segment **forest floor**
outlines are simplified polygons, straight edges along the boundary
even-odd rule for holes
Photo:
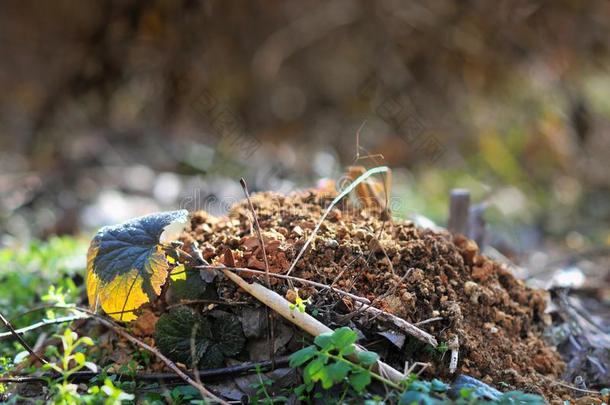
[[[294,404],[304,371],[286,361],[311,341],[298,322],[289,322],[267,310],[261,302],[226,276],[222,269],[235,271],[248,282],[261,284],[293,304],[292,311],[301,310],[334,331],[349,327],[361,346],[374,353],[391,368],[425,381],[436,378],[448,384],[475,390],[480,396],[443,403],[487,403],[495,398],[483,392],[514,391],[537,394],[552,403],[602,403],[608,392],[575,388],[562,379],[572,358],[562,356],[546,332],[558,324],[549,292],[528,287],[513,275],[509,267],[482,254],[474,241],[440,228],[423,228],[407,220],[392,219],[386,210],[373,206],[363,207],[348,198],[329,208],[338,194],[315,189],[286,195],[268,192],[256,194],[234,206],[226,217],[217,217],[201,211],[190,214],[189,222],[180,238],[179,250],[190,259],[177,263],[160,298],[138,311],[139,318],[127,325],[126,332],[174,361],[176,367],[188,374],[195,351],[200,349],[198,368],[211,369],[203,379],[206,387],[225,399],[267,403],[275,397]],[[80,334],[93,337],[95,344],[86,355],[108,374],[115,374],[114,384],[129,392],[170,389],[163,374],[173,370],[164,362],[130,344],[134,341],[85,317],[74,322],[71,328]],[[340,398],[358,402],[358,396],[388,403],[412,403],[404,393],[393,396],[372,384],[365,393],[346,390]],[[31,398],[48,398],[49,390],[9,384],[6,392]],[[153,401],[149,395],[140,403],[187,402],[190,397],[173,390]],[[187,322],[205,325],[201,347],[190,346],[200,333],[194,328],[182,329]],[[65,344],[66,337],[46,337],[37,347]],[[417,401],[449,401],[447,396],[432,392]],[[258,364],[254,375],[239,364]],[[130,375],[134,385],[118,384]],[[527,397],[519,403],[542,403]],[[603,376],[597,380],[597,387],[603,388]],[[333,401],[340,399],[325,387]],[[34,368],[29,375],[38,376],[40,371]],[[73,389],[87,390],[87,385],[82,384]],[[87,376],[77,373],[68,380]]]

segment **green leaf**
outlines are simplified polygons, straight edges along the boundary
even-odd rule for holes
[[[366,351],[361,351],[356,354],[360,363],[364,366],[369,366],[377,362],[379,358],[378,354],[374,352]]]
[[[344,357],[354,353],[355,349],[355,345],[352,344],[344,347],[340,349],[339,354]]]
[[[438,392],[444,392],[448,390],[449,386],[449,385],[435,378],[431,382],[430,387],[431,391]]]
[[[237,354],[243,349],[246,340],[242,329],[241,322],[236,316],[229,314],[222,314],[212,320],[212,330],[213,338],[222,354],[226,356],[232,356]]]
[[[205,298],[212,299],[218,299],[213,288],[208,289],[208,284],[200,276],[198,271],[185,271],[182,279],[172,279],[171,285],[168,292],[168,302],[177,303],[181,300],[193,300]],[[172,274],[176,271],[174,270]]]
[[[346,346],[353,344],[357,341],[357,334],[353,330],[348,327],[342,327],[336,330],[335,330],[331,337],[332,342],[336,348],[340,349]]]
[[[74,354],[74,359],[78,365],[84,365],[86,359],[85,355],[81,352],[78,352]]]
[[[430,383],[426,381],[416,380],[409,385],[409,390],[411,391],[415,391],[429,393],[431,388]]]
[[[464,387],[459,390],[459,392],[460,398],[464,399],[468,399],[476,390],[476,388],[472,388]]]
[[[334,382],[332,375],[330,374],[330,370],[328,366],[327,367],[323,367],[316,375],[317,379],[321,382],[322,386],[322,388],[327,389],[331,388],[333,386]],[[315,377],[314,380],[316,379]]]
[[[332,333],[323,333],[314,338],[314,343],[321,349],[325,351],[333,350]]]
[[[129,321],[138,318],[133,312],[142,305],[156,298],[161,293],[161,286],[166,282],[169,266],[160,238],[165,230],[175,232],[180,227],[184,227],[188,218],[188,212],[184,210],[153,214],[137,218],[118,225],[105,227],[99,230],[91,242],[87,256],[87,292],[90,306],[95,308],[99,305],[109,315],[118,320]]]
[[[157,322],[155,333],[155,341],[157,346],[162,353],[174,361],[180,362],[191,368],[193,362],[198,363],[212,343],[212,339],[211,324],[202,316],[198,314],[188,307],[178,307],[162,315]],[[192,358],[192,340],[195,347],[194,353],[196,357]]]
[[[352,368],[350,364],[344,361],[338,361],[328,366],[327,365],[328,372],[334,382],[337,383],[341,382],[347,375]]]
[[[223,366],[224,356],[218,344],[212,344],[206,351],[200,359],[199,364],[201,368],[217,368]]]
[[[371,382],[371,377],[370,372],[366,371],[359,371],[354,373],[349,376],[349,382],[352,387],[358,392],[362,392]]]
[[[415,405],[437,403],[432,401],[428,394],[416,391],[407,391],[402,393],[399,400],[399,405]]]
[[[307,365],[304,370],[303,373],[304,382],[307,384],[318,381],[320,377],[319,378],[319,373],[321,369],[325,367],[325,363],[323,357],[317,357]]]
[[[312,345],[304,348],[290,355],[289,366],[295,368],[300,366],[308,361],[315,356],[317,352],[316,347]]]
[[[93,346],[94,344],[93,340],[89,337],[87,336],[80,338],[81,343],[88,346]]]
[[[161,352],[171,359],[191,367],[194,362],[203,368],[221,367],[225,357],[234,355],[240,352],[246,343],[239,319],[235,316],[227,313],[221,313],[209,318],[202,316],[187,306],[180,306],[161,316],[156,324],[155,341]],[[192,347],[193,343],[195,357],[192,357]]]

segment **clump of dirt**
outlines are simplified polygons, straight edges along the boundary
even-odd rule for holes
[[[467,238],[420,228],[409,221],[384,219],[383,212],[360,208],[346,201],[333,210],[323,223],[312,244],[297,264],[291,275],[327,284],[369,299],[376,306],[413,323],[441,317],[442,319],[423,324],[421,328],[432,334],[441,342],[451,343],[457,338],[459,345],[458,371],[480,379],[501,389],[515,388],[542,394],[551,399],[558,391],[549,387],[549,380],[559,378],[565,366],[558,353],[541,339],[542,330],[551,321],[545,313],[545,293],[528,288],[502,265],[481,255],[475,243]],[[272,193],[255,194],[252,199],[263,233],[271,272],[284,274],[336,194],[309,191],[289,196]],[[197,240],[205,259],[216,263],[265,270],[264,260],[248,205],[245,201],[234,206],[227,217],[217,218],[200,211],[192,215],[191,228],[184,237],[185,241]],[[311,296],[320,318],[332,327],[347,323],[361,330],[372,341],[381,339],[374,333],[393,328],[356,312],[352,300],[326,291],[322,293],[310,288],[299,289],[300,296]],[[432,363],[429,373],[451,378],[448,370],[449,356],[428,348],[408,336],[404,344],[390,345],[385,342],[384,359],[402,370],[405,361],[427,361]],[[222,299],[248,300],[248,296],[227,282],[220,287]],[[275,278],[272,287],[285,295],[288,291],[287,281]],[[230,263],[225,260],[227,248],[232,251]]]

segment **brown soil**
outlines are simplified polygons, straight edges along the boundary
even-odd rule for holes
[[[546,345],[540,337],[543,329],[550,321],[545,313],[545,292],[528,288],[502,265],[479,254],[476,244],[466,238],[419,228],[409,221],[397,220],[381,220],[382,214],[356,208],[347,201],[333,210],[323,224],[310,247],[298,263],[292,275],[335,286],[374,301],[374,305],[414,323],[440,316],[444,319],[420,326],[442,342],[452,342],[456,336],[460,344],[458,371],[473,376],[504,390],[515,388],[543,394],[549,399],[557,399],[557,386],[551,389],[549,382],[559,377],[565,365],[554,349]],[[265,238],[270,271],[284,274],[335,194],[308,191],[290,196],[267,193],[255,194],[252,199]],[[247,203],[243,202],[233,207],[227,218],[213,217],[202,211],[195,213],[185,239],[198,241],[206,259],[212,262],[227,264],[222,253],[231,248],[236,266],[265,270],[264,261]],[[362,316],[346,317],[340,315],[354,312],[351,300],[300,286],[300,296],[311,296],[322,320],[333,328],[347,322],[363,331],[374,347],[380,335],[370,335],[376,331],[393,328]],[[443,356],[412,339],[408,339],[400,350],[393,346],[382,353],[383,358],[401,369],[406,361],[429,361],[433,364],[428,373],[449,379],[449,353]],[[226,283],[222,298],[245,300],[245,294]],[[284,294],[288,291],[287,282],[274,278],[274,289]]]

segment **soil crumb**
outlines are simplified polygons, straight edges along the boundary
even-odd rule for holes
[[[457,338],[459,345],[458,372],[470,375],[503,390],[518,389],[541,394],[549,400],[558,400],[559,390],[549,384],[560,376],[565,366],[558,353],[541,339],[541,333],[551,320],[545,313],[546,293],[526,287],[522,281],[516,279],[505,266],[480,255],[476,243],[462,236],[419,228],[409,221],[384,218],[383,212],[359,208],[347,200],[332,210],[318,231],[311,245],[299,261],[291,275],[330,285],[371,300],[374,306],[392,313],[412,323],[441,318],[421,325],[423,329],[435,336],[444,349]],[[287,196],[267,192],[253,195],[252,200],[264,237],[270,272],[285,273],[336,194],[311,190]],[[400,331],[355,311],[352,300],[327,291],[319,292],[300,284],[299,295],[311,298],[319,318],[330,327],[345,325],[359,329],[384,358],[398,369],[403,369],[405,362],[424,361],[432,364],[426,373],[450,380],[449,367],[450,351],[435,350],[407,336],[404,344],[390,344],[378,334],[388,330]],[[202,211],[192,214],[191,226],[183,237],[185,242],[196,240],[206,260],[231,266],[265,270],[264,259],[247,202],[243,201],[233,207],[227,217],[217,218]],[[226,282],[220,293],[224,299],[247,300],[247,295]],[[272,288],[285,295],[288,291],[287,281],[274,278]],[[230,260],[223,254],[231,249]],[[242,273],[249,280],[254,276]],[[380,339],[384,345],[375,346]]]

